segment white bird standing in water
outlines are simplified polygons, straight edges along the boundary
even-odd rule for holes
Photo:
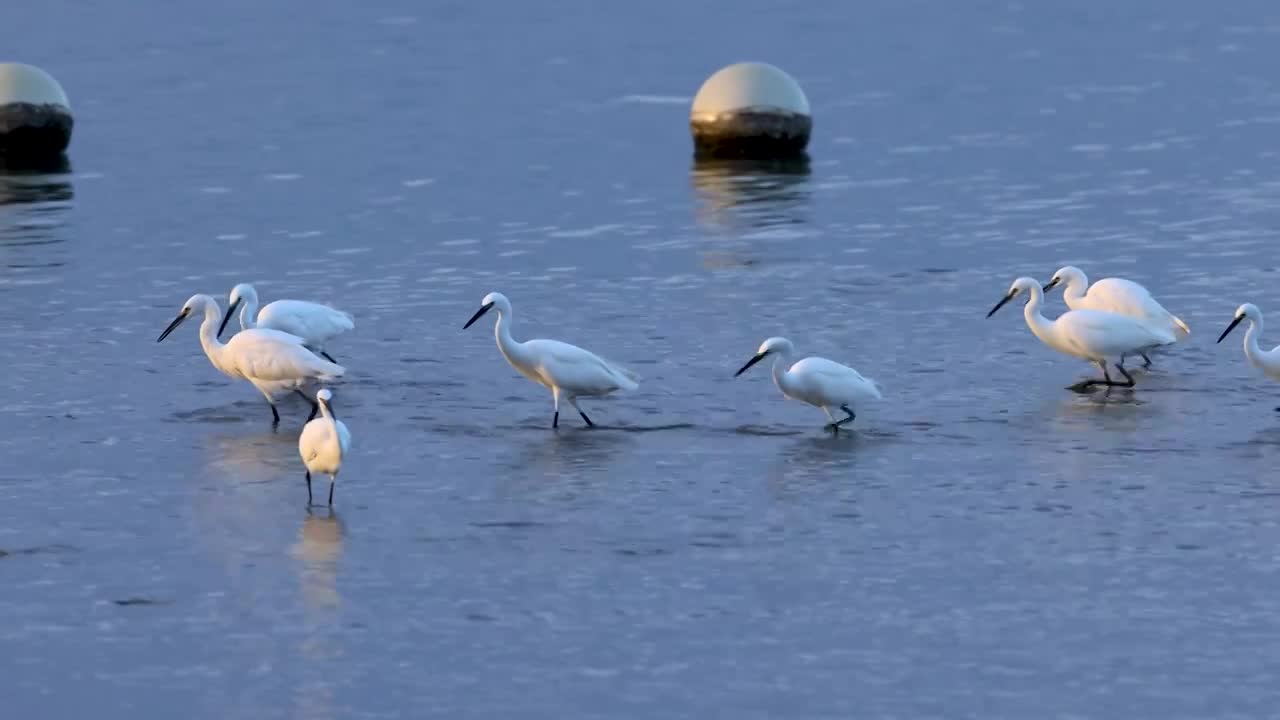
[[[498,348],[510,365],[527,378],[548,388],[553,392],[554,411],[552,428],[557,428],[561,400],[565,401],[577,410],[588,427],[595,425],[577,404],[577,397],[604,396],[618,390],[631,391],[638,387],[638,376],[580,347],[550,339],[532,339],[521,343],[511,336],[512,310],[509,300],[501,293],[493,292],[484,297],[481,306],[463,327],[468,328],[492,308],[498,311],[495,333]]]
[[[331,480],[327,505],[333,506],[334,485],[350,443],[350,434],[346,425],[337,418],[331,404],[332,394],[328,388],[318,390],[316,397],[321,416],[309,421],[304,427],[298,442],[299,452],[306,468],[306,480],[308,492],[308,505],[312,505],[312,473],[328,474]]]
[[[1043,292],[1047,293],[1060,284],[1066,285],[1063,292],[1066,303],[1071,310],[1100,310],[1134,317],[1172,333],[1177,341],[1185,339],[1191,332],[1187,324],[1164,308],[1145,287],[1138,283],[1123,278],[1105,278],[1090,284],[1084,272],[1075,266],[1067,266],[1058,270],[1043,288]],[[1144,362],[1144,367],[1150,367],[1151,361],[1145,352],[1138,351]]]
[[[772,336],[763,342],[754,356],[735,373],[735,378],[770,355],[774,356],[772,374],[775,383],[784,396],[821,408],[832,422],[825,427],[836,434],[842,426],[855,420],[857,405],[863,402],[881,399],[882,395],[874,380],[865,377],[850,367],[819,357],[808,357],[792,363],[794,347],[788,339]],[[843,411],[847,416],[837,420],[833,412],[833,408]]]
[[[987,314],[988,318],[1019,294],[1028,292],[1029,298],[1024,309],[1024,317],[1029,328],[1045,344],[1059,352],[1096,363],[1103,372],[1104,379],[1083,381],[1067,388],[1080,391],[1096,386],[1134,387],[1134,381],[1123,365],[1124,356],[1145,350],[1174,343],[1176,339],[1171,331],[1151,325],[1131,316],[1097,310],[1071,310],[1051,321],[1042,314],[1044,296],[1040,283],[1028,277],[1018,277],[1001,301]],[[1106,363],[1110,358],[1119,358],[1115,366],[1125,378],[1124,382],[1113,381],[1109,375]]]
[[[1244,354],[1249,363],[1271,379],[1280,381],[1280,345],[1268,351],[1261,348],[1258,339],[1263,330],[1263,315],[1258,307],[1249,303],[1241,305],[1236,311],[1233,320],[1216,341],[1220,344],[1236,326],[1247,319],[1250,324],[1243,341]],[[1275,409],[1280,412],[1280,406]]]
[[[337,336],[355,328],[352,315],[322,304],[305,301],[282,299],[270,303],[258,310],[259,298],[253,285],[244,283],[234,286],[229,295],[229,305],[216,334],[220,337],[239,307],[241,328],[245,330],[259,328],[278,330],[301,338],[306,347],[331,362],[337,362],[323,349],[327,342]]]
[[[313,382],[333,380],[346,373],[342,366],[323,360],[304,347],[300,338],[280,331],[260,328],[239,332],[224,344],[218,340],[215,330],[221,316],[217,301],[208,295],[198,294],[188,299],[178,315],[159,336],[157,342],[162,341],[191,315],[203,311],[204,319],[200,327],[200,340],[203,350],[213,366],[230,377],[249,381],[266,397],[273,414],[273,425],[279,423],[280,417],[274,401],[277,396],[292,391],[306,397],[302,389]],[[318,410],[317,405],[307,398],[312,405],[312,418]]]

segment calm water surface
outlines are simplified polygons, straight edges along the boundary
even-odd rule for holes
[[[1269,0],[1033,3],[975,2],[651,3],[190,3],[45,1],[0,8],[4,54],[46,67],[68,88],[78,116],[69,173],[0,176],[0,657],[0,693],[12,717],[385,718],[1261,717],[1275,712],[1280,634],[1280,391],[1245,366],[1238,342],[1211,343],[1241,301],[1280,309],[1273,258],[1280,219],[1280,7]],[[260,396],[209,367],[189,326],[157,346],[155,338],[192,292],[224,295],[235,282],[256,281],[263,297],[329,300],[358,316],[358,331],[330,348],[351,370],[335,397],[356,438],[332,512],[307,509],[295,439],[307,408],[287,401],[278,433]],[[1130,391],[1079,396],[1063,389],[1093,370],[1039,346],[1014,309],[983,319],[1017,274],[1044,278],[1065,263],[1145,281],[1195,332]],[[686,108],[700,81],[722,64],[749,57],[778,62],[801,80],[816,110],[816,135],[807,169],[692,164]],[[546,335],[584,344],[643,375],[639,393],[583,403],[602,428],[549,430],[551,398],[501,361],[489,326],[460,328],[489,290],[512,297],[518,338]],[[821,412],[782,399],[764,370],[731,378],[764,337],[779,334],[880,380],[887,401],[860,414],[855,434],[825,436]]]

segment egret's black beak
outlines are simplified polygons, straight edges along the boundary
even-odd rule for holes
[[[468,328],[488,311],[490,310],[494,303],[488,303],[481,306],[477,312],[470,318],[464,326],[464,330]]]
[[[228,306],[218,330],[217,337],[221,336],[230,320],[234,316],[237,309],[243,300],[237,299],[237,301]]]
[[[1234,319],[1218,338],[1217,343],[1219,343],[1239,324],[1245,319],[1245,315],[1241,315],[1234,318]]]
[[[743,366],[735,373],[734,377],[737,377],[766,357],[769,353],[765,352],[766,353],[759,353],[755,355]]]
[[[1016,296],[1017,292],[1012,290],[990,310],[986,317],[989,318],[997,312],[1001,308]]]
[[[1059,278],[1054,278],[1048,283],[1043,286],[1042,292],[1047,293],[1057,286],[1061,282]]]
[[[190,315],[190,310],[184,308],[179,314],[165,329],[160,335],[157,340],[157,343],[162,341],[186,319]]]

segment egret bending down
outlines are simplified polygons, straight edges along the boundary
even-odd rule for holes
[[[1220,344],[1234,328],[1246,319],[1250,324],[1243,341],[1244,353],[1249,363],[1273,380],[1280,380],[1280,345],[1268,351],[1261,349],[1258,339],[1263,330],[1263,315],[1255,305],[1247,303],[1240,306],[1236,311],[1233,320],[1216,341]],[[1280,406],[1275,409],[1280,412]]]
[[[498,348],[510,365],[527,378],[548,388],[553,392],[554,411],[552,427],[557,428],[561,400],[565,401],[576,409],[588,427],[594,425],[577,403],[577,397],[606,395],[618,390],[636,390],[638,376],[580,347],[550,339],[533,339],[523,342],[516,341],[511,335],[512,309],[509,300],[500,293],[494,292],[484,296],[481,306],[463,327],[468,328],[491,309],[496,309],[498,318],[494,328]]]
[[[301,338],[272,329],[249,329],[236,334],[225,344],[219,341],[215,332],[221,313],[216,301],[208,295],[196,294],[187,301],[178,315],[159,336],[157,342],[162,341],[193,314],[204,311],[204,319],[200,327],[200,339],[203,350],[213,366],[229,377],[246,380],[254,385],[267,399],[273,415],[273,424],[279,424],[280,418],[275,402],[277,396],[290,391],[306,396],[301,389],[316,381],[329,381],[340,377],[346,372],[342,366],[323,360],[304,347]],[[316,403],[312,403],[311,419],[319,409]]]
[[[331,404],[332,394],[328,388],[317,391],[316,398],[321,417],[309,421],[304,427],[298,442],[299,452],[306,468],[306,479],[308,494],[308,505],[312,504],[312,473],[328,474],[331,480],[327,505],[333,506],[334,485],[344,457],[350,445],[350,434],[346,425],[337,418]]]
[[[232,288],[229,297],[229,305],[217,333],[220,338],[238,307],[240,311],[240,325],[243,330],[258,328],[278,330],[302,338],[304,346],[332,362],[336,362],[323,348],[329,340],[355,328],[352,315],[322,304],[304,301],[283,299],[271,302],[258,311],[259,300],[254,285],[241,283]]]
[[[774,356],[772,374],[776,385],[786,397],[813,405],[822,409],[831,421],[825,428],[838,434],[839,428],[854,421],[858,404],[873,399],[881,399],[881,393],[874,380],[865,377],[850,367],[819,357],[808,357],[792,364],[793,346],[789,340],[779,337],[772,337],[763,342],[755,355],[735,373],[735,378],[770,355]],[[843,411],[847,416],[837,420],[833,412],[833,408]]]
[[[1124,356],[1174,343],[1176,340],[1172,332],[1127,315],[1098,310],[1071,310],[1051,321],[1042,314],[1043,294],[1040,284],[1029,277],[1020,277],[1014,281],[1008,293],[987,314],[988,319],[1004,305],[1022,293],[1030,295],[1024,309],[1024,317],[1029,328],[1045,344],[1059,352],[1096,363],[1103,372],[1104,378],[1079,382],[1067,389],[1080,391],[1096,386],[1133,387],[1135,383],[1123,364]],[[1108,374],[1107,361],[1112,358],[1119,358],[1115,366],[1124,377],[1124,382],[1113,381]]]
[[[1121,278],[1105,278],[1090,285],[1084,272],[1073,266],[1066,266],[1057,271],[1042,290],[1046,293],[1065,282],[1064,299],[1071,310],[1091,309],[1112,312],[1136,318],[1172,333],[1177,341],[1185,339],[1191,332],[1187,324],[1164,308],[1143,285]],[[1138,351],[1144,361],[1144,367],[1150,367],[1151,361],[1145,352]]]

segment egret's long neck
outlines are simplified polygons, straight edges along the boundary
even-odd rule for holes
[[[1070,278],[1064,291],[1064,297],[1069,307],[1074,307],[1076,303],[1083,300],[1087,294],[1088,284],[1087,276],[1082,275],[1074,275]]]
[[[1276,362],[1272,352],[1262,350],[1258,341],[1263,329],[1263,322],[1261,317],[1255,319],[1251,318],[1249,327],[1245,335],[1243,342],[1244,351],[1247,358],[1253,366],[1261,368],[1265,362]]]
[[[495,325],[495,338],[500,351],[509,362],[515,363],[526,359],[525,349],[522,343],[515,340],[511,333],[512,320],[510,311],[498,308],[498,319]]]
[[[223,366],[221,362],[222,352],[225,346],[217,337],[217,331],[221,320],[219,308],[214,303],[206,303],[204,307],[205,316],[200,328],[200,339],[202,348],[212,363],[221,370]]]
[[[1024,308],[1024,318],[1031,331],[1041,340],[1052,346],[1050,340],[1053,336],[1054,330],[1054,322],[1048,319],[1042,314],[1042,310],[1044,297],[1041,288],[1033,285],[1029,290],[1030,297]]]
[[[258,301],[256,297],[251,295],[241,299],[241,306],[239,314],[239,319],[242,330],[252,329],[256,327],[256,318],[258,307]]]
[[[790,351],[776,351],[775,358],[772,367],[772,373],[775,384],[782,391],[786,393],[791,386],[793,381],[787,373],[792,364],[792,359]]]

